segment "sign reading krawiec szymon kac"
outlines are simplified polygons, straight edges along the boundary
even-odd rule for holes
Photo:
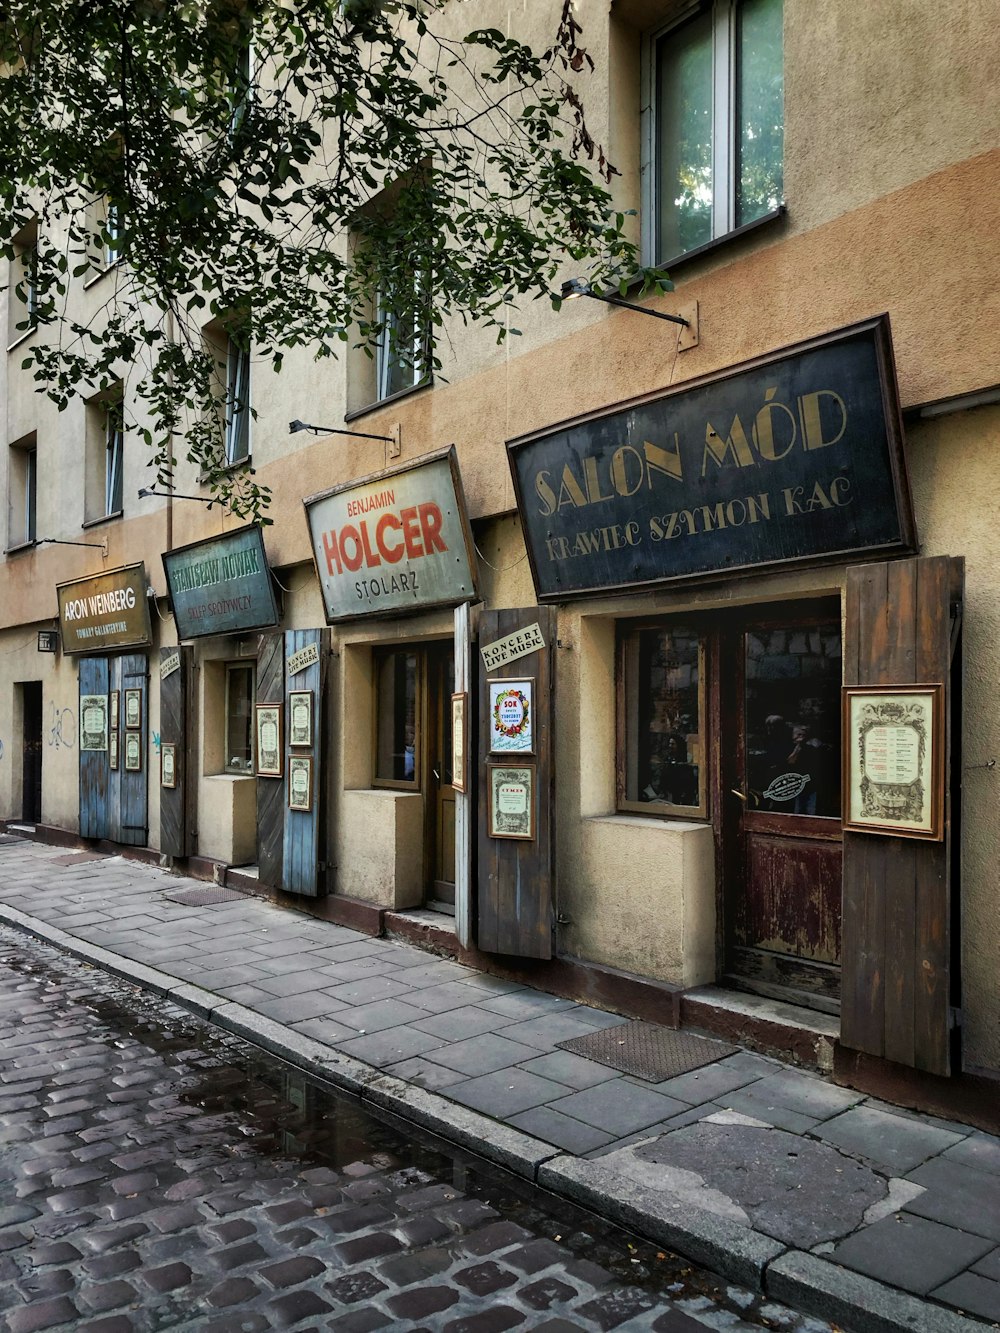
[[[279,611],[259,525],[251,525],[225,534],[164,553],[162,557],[171,605],[180,640],[234,633],[272,626],[279,622]]]
[[[585,593],[678,580],[712,577],[850,556],[913,550],[915,538],[887,316],[883,316],[657,395],[508,442],[517,502],[539,599],[554,601]]]
[[[140,562],[91,577],[57,585],[59,624],[63,652],[67,654],[93,654],[149,646],[151,642],[151,624],[146,592],[147,584],[144,564]]]
[[[458,603],[476,598],[476,575],[471,538],[454,446],[407,465],[335,488],[303,500],[328,622]]]

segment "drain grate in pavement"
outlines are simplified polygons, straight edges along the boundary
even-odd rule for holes
[[[164,894],[164,897],[173,902],[191,906],[201,906],[225,903],[244,900],[246,895],[237,891],[219,887],[207,887],[203,888],[186,889]]]
[[[66,854],[52,858],[51,864],[68,866],[91,861],[107,859],[107,854],[99,852],[80,851]]]
[[[637,1021],[608,1028],[558,1043],[559,1048],[590,1059],[614,1069],[651,1082],[659,1082],[713,1062],[737,1051],[737,1047],[719,1041],[669,1029],[656,1024]]]

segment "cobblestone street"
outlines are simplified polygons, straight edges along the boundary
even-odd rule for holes
[[[521,1184],[375,1122],[345,1099],[180,1010],[12,932],[0,930],[0,1314],[5,1333],[68,1327],[94,1333],[170,1328],[253,1330],[280,1328],[500,1330],[517,1327],[543,1330],[740,1328],[765,1326],[808,1331],[828,1328],[699,1271],[670,1255],[629,1239]]]

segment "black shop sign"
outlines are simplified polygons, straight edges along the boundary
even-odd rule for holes
[[[739,368],[507,442],[516,495],[539,601],[560,601],[576,595],[654,584],[723,577],[773,568],[914,550],[915,534],[905,463],[888,317],[881,317],[749,362]]]

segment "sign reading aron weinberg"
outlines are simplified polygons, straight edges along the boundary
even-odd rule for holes
[[[333,622],[366,616],[391,614],[472,600],[477,596],[472,543],[454,446],[407,465],[304,499],[311,541],[328,621]]]
[[[180,640],[234,633],[276,625],[280,617],[260,527],[252,525],[214,538],[164,553],[162,557],[171,604]]]
[[[151,624],[146,592],[146,576],[143,563],[138,563],[88,578],[57,585],[59,623],[63,652],[67,654],[95,654],[149,646],[151,642]]]
[[[913,550],[915,538],[887,316],[883,316],[674,389],[507,443],[516,495],[539,600],[559,601],[581,594],[674,581],[723,577],[770,568]]]

